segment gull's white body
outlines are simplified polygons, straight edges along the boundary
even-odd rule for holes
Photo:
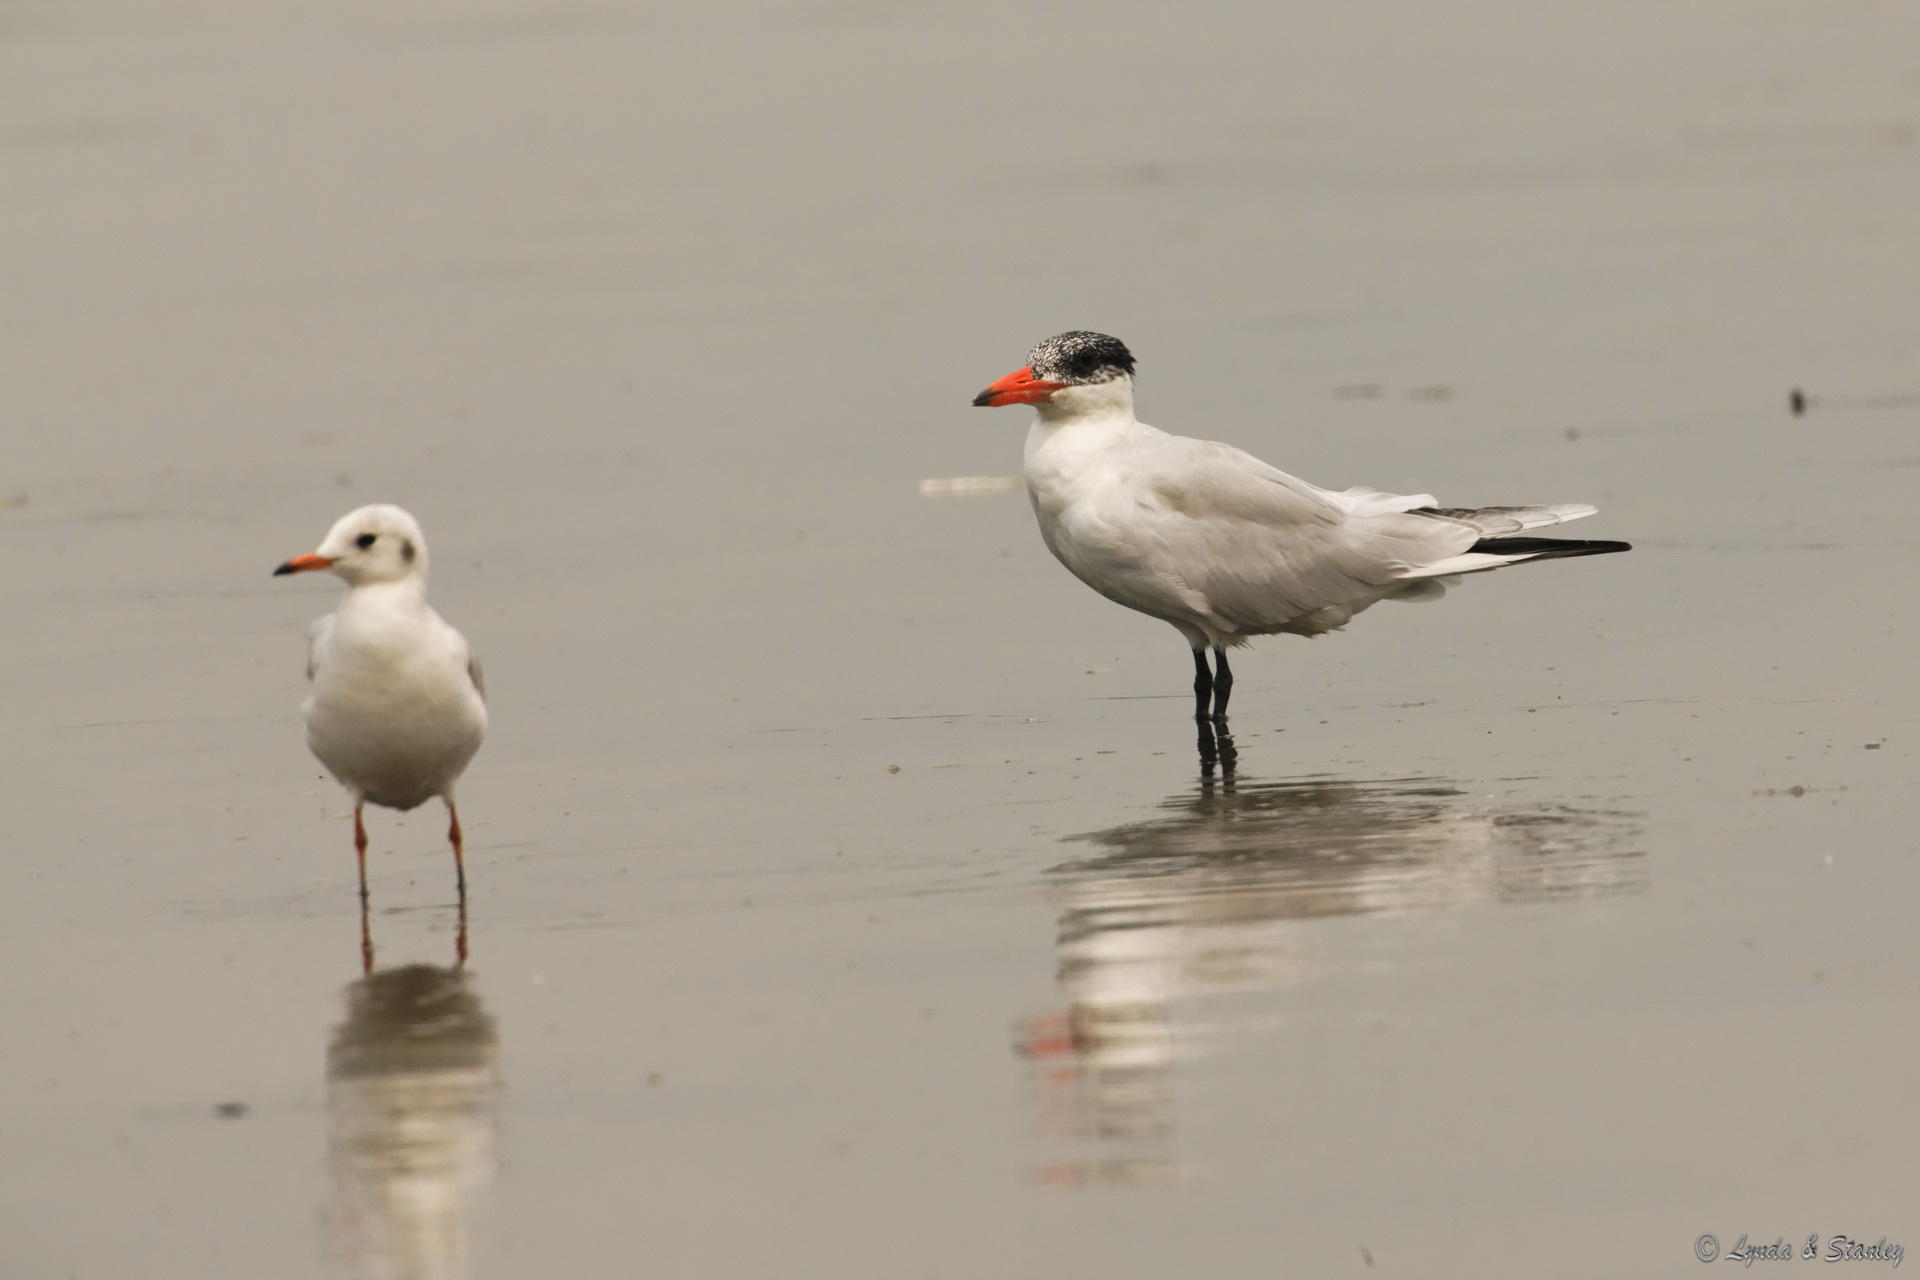
[[[1311,636],[1334,630],[1380,599],[1432,597],[1443,589],[1435,579],[1520,563],[1530,555],[1468,551],[1478,541],[1593,515],[1595,508],[1576,504],[1413,515],[1414,509],[1435,506],[1430,495],[1394,495],[1363,488],[1331,492],[1280,471],[1232,446],[1162,432],[1135,419],[1130,377],[1092,385],[1067,387],[1039,405],[1025,447],[1025,479],[1043,538],[1054,555],[1083,582],[1110,599],[1174,625],[1193,647],[1239,645],[1255,635],[1283,632]]]
[[[424,584],[416,580],[364,585],[349,589],[336,612],[316,620],[311,629],[310,664],[312,690],[303,707],[311,751],[357,799],[406,811],[435,796],[451,796],[453,785],[481,746],[488,719],[466,639],[424,601]]]

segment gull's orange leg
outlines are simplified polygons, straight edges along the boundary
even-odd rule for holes
[[[447,802],[450,818],[448,837],[451,842],[456,862],[457,885],[460,899],[464,905],[466,891],[463,854],[463,835],[455,805],[449,797]]]
[[[366,855],[368,840],[362,817],[363,801],[356,803],[354,811],[354,832],[358,863],[360,897],[364,907],[369,897],[366,872]]]

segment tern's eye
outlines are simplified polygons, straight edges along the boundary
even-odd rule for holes
[[[356,538],[356,546],[363,550],[371,548],[375,543],[377,539],[377,535],[370,533],[363,533]]]

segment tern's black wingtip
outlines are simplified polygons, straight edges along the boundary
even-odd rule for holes
[[[1557,558],[1618,553],[1632,550],[1632,545],[1623,541],[1601,540],[1579,540],[1522,536],[1482,538],[1470,547],[1468,551],[1535,559]]]

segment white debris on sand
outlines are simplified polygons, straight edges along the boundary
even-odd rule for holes
[[[940,477],[923,479],[919,484],[919,495],[927,497],[963,497],[1014,492],[1023,487],[1023,478],[1018,475],[989,475],[983,476]]]

